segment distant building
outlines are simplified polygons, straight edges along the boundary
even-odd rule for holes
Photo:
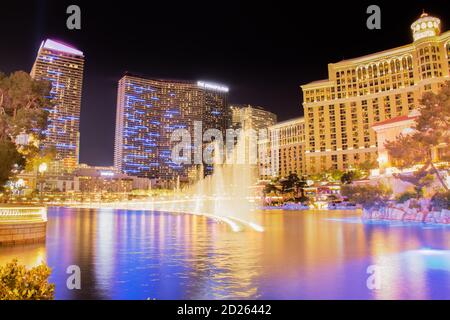
[[[267,180],[272,178],[276,176],[276,172],[272,172],[272,157],[276,156],[272,154],[271,141],[269,133],[266,136],[258,139],[258,170],[259,178],[263,180]]]
[[[85,193],[102,192],[110,192],[114,193],[129,192],[133,190],[148,190],[152,187],[150,179],[129,176],[118,171],[113,167],[93,167],[85,165],[81,165],[74,173],[75,179],[77,181],[78,191]]]
[[[415,124],[415,120],[418,116],[418,112],[415,110],[408,115],[399,116],[376,123],[372,127],[376,132],[378,151],[378,161],[379,169],[372,170],[372,174],[378,175],[381,174],[392,174],[392,166],[388,152],[384,145],[388,141],[394,141],[401,135],[399,134],[406,135],[410,134],[415,131],[412,129]]]
[[[65,169],[73,169],[77,166],[79,159],[79,137],[80,113],[84,64],[84,57],[83,52],[60,42],[48,39],[42,42],[32,69],[31,75],[34,79],[50,81],[51,87],[50,97],[54,105],[46,109],[49,113],[48,120],[48,127],[45,133],[47,137],[43,143],[43,147],[54,147],[56,150],[56,159],[61,161]]]
[[[393,166],[391,159],[385,146],[386,142],[390,141],[394,141],[401,135],[405,136],[414,133],[414,128],[416,124],[416,120],[421,113],[417,110],[413,110],[410,114],[396,117],[379,122],[372,126],[373,130],[375,130],[377,138],[378,154],[378,168],[371,171],[371,176],[381,176],[379,175],[390,176],[394,173],[398,173],[398,169]],[[445,143],[431,150],[431,155],[434,162],[443,161],[443,155],[448,147]],[[411,168],[406,169],[410,172]]]
[[[405,136],[415,133],[416,120],[421,113],[417,110],[413,110],[410,114],[399,116],[376,123],[371,127],[376,131],[378,154],[378,168],[370,170],[370,179],[371,183],[381,183],[390,185],[392,187],[394,194],[399,194],[408,190],[412,190],[413,185],[398,178],[395,174],[401,173],[407,175],[419,169],[415,166],[408,168],[399,168],[395,167],[385,145],[386,141],[395,141],[401,135]],[[448,164],[445,159],[445,154],[448,147],[445,143],[435,147],[431,151],[431,157],[437,168],[444,163]],[[446,184],[450,187],[450,177],[447,171],[438,169],[441,177]],[[442,186],[436,178],[426,191],[426,195],[431,196],[430,191],[436,188],[441,188]]]
[[[261,107],[257,106],[237,104],[230,105],[231,123],[231,128],[236,130],[241,129],[243,134],[245,133],[246,137],[245,142],[245,149],[239,149],[237,152],[244,151],[243,157],[240,161],[254,165],[258,166],[259,171],[265,171],[267,170],[263,168],[268,158],[264,155],[268,147],[263,141],[268,141],[268,128],[277,123],[277,116],[273,113],[265,110]],[[236,157],[233,161],[239,161]],[[259,174],[263,176],[262,172]]]
[[[269,127],[269,134],[267,140],[260,140],[259,155],[260,177],[264,179],[269,179],[272,177],[284,177],[292,173],[296,173],[299,177],[305,174],[304,136],[305,126],[304,118],[302,117],[281,122]]]
[[[17,175],[17,179],[23,181],[23,194],[28,195],[34,191],[45,192],[59,193],[60,192],[75,192],[79,191],[78,181],[75,179],[73,174],[56,174],[47,172],[42,174],[37,172],[28,172],[24,171]]]
[[[188,164],[177,164],[172,161],[171,153],[173,145],[178,142],[170,142],[171,134],[177,129],[187,129],[193,138],[194,134],[194,122],[199,121],[202,125],[202,133],[208,129],[218,129],[224,133],[229,124],[228,93],[228,88],[224,86],[200,81],[196,82],[154,79],[126,74],[119,82],[117,105],[114,164],[116,169],[129,175],[163,180],[188,179],[189,173],[194,165]],[[204,170],[206,174],[211,171],[211,167],[205,166]]]
[[[308,174],[318,173],[330,169],[344,170],[355,164],[368,160],[372,161],[377,159],[377,138],[372,126],[377,123],[396,117],[408,115],[413,109],[417,108],[423,93],[428,91],[437,92],[445,81],[449,79],[450,51],[450,31],[440,34],[440,20],[425,13],[411,25],[414,42],[407,45],[328,65],[328,79],[309,83],[302,86],[305,123],[305,169]]]
[[[23,181],[25,188],[30,191],[36,190],[54,193],[64,192],[67,193],[101,193],[105,192],[116,193],[123,193],[135,190],[148,190],[158,185],[149,179],[132,176],[119,172],[113,167],[89,166],[85,164],[81,164],[70,173],[63,174],[57,174],[47,173],[43,174],[22,172],[17,177]]]
[[[257,106],[233,104],[234,105],[230,105],[231,119],[231,123],[233,128],[240,128],[246,130],[252,129],[257,132],[262,129],[265,129],[277,123],[277,116],[273,113],[265,110],[261,107]]]

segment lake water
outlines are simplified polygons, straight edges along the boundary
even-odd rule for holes
[[[450,226],[427,225],[395,222],[362,222],[356,211],[267,211],[255,213],[257,220],[266,230],[262,233],[251,230],[234,233],[229,226],[201,216],[137,211],[50,208],[49,215],[46,244],[0,248],[0,265],[16,257],[30,267],[44,260],[54,269],[50,280],[56,284],[56,299],[300,299],[450,299]],[[68,290],[66,286],[66,268],[71,265],[78,265],[81,270],[81,290]],[[368,287],[369,270],[375,270],[375,275],[370,278]]]

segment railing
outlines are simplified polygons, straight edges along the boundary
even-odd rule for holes
[[[4,222],[19,221],[39,221],[43,222],[47,221],[47,212],[46,208],[42,207],[0,207],[0,223]]]

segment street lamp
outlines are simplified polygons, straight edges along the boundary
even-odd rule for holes
[[[45,163],[42,163],[40,164],[38,169],[39,173],[43,174],[43,173],[47,171],[48,167],[47,163],[43,162]]]
[[[38,172],[39,172],[41,176],[40,187],[40,196],[42,202],[43,188],[44,181],[43,177],[44,173],[48,170],[48,166],[47,163],[43,162],[45,163],[41,163],[38,168]]]

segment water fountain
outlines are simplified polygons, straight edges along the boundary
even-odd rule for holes
[[[256,181],[256,169],[247,165],[233,164],[219,164],[214,166],[214,171],[212,175],[206,177],[190,188],[185,190],[185,194],[190,198],[194,199],[194,208],[193,213],[200,214],[207,214],[228,223],[236,232],[243,228],[237,225],[246,225],[257,231],[263,231],[263,228],[252,221],[252,216],[254,212],[259,204],[254,194],[253,187]]]
[[[193,185],[184,189],[182,194],[193,201],[176,202],[175,207],[167,208],[170,211],[182,212],[205,215],[214,219],[222,221],[230,225],[233,231],[241,231],[243,228],[248,227],[256,231],[262,232],[265,229],[252,220],[253,213],[260,204],[255,195],[254,188],[257,178],[257,165],[251,163],[245,159],[243,160],[239,158],[237,153],[248,148],[241,149],[241,143],[245,143],[245,138],[242,138],[231,151],[226,162],[222,161],[221,152],[214,152],[214,167],[213,174],[205,177]],[[215,151],[220,150],[217,143],[214,147]]]
[[[265,229],[254,221],[254,212],[260,205],[260,199],[254,192],[258,176],[257,165],[250,162],[247,157],[241,158],[242,151],[246,152],[250,149],[245,147],[246,136],[241,134],[241,137],[229,154],[228,161],[224,162],[220,159],[221,152],[214,152],[213,173],[201,179],[194,184],[181,190],[178,177],[174,195],[156,200],[134,202],[130,201],[111,204],[96,204],[104,208],[108,208],[128,210],[144,210],[174,213],[182,213],[202,215],[220,222],[226,222],[234,232],[241,231],[245,229],[250,229],[261,232]],[[93,208],[95,204],[77,206]],[[197,175],[203,177],[201,166]],[[213,150],[220,150],[216,143]]]

